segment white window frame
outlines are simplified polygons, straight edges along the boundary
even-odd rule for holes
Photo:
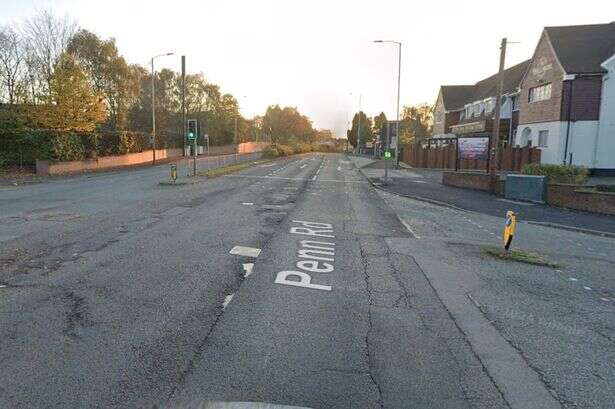
[[[528,94],[528,102],[533,103],[547,100],[551,99],[552,93],[552,83],[543,84],[535,87],[530,88]]]

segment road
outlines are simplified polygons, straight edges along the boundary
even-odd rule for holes
[[[536,270],[484,259],[476,248],[497,233],[499,220],[491,216],[462,213],[376,191],[359,171],[351,158],[338,154],[310,154],[277,160],[236,173],[186,186],[158,186],[168,171],[167,166],[56,179],[47,183],[0,189],[0,407],[22,408],[107,407],[197,407],[205,402],[258,402],[314,408],[530,408],[580,407],[605,408],[613,399],[614,279],[613,240],[534,226],[536,246],[554,258],[560,257],[546,239],[566,243],[566,269]],[[464,221],[453,229],[457,217]]]

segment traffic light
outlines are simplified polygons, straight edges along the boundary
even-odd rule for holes
[[[196,139],[197,137],[198,122],[194,119],[191,119],[187,121],[187,139],[192,140]]]

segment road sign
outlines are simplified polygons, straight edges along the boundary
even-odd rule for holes
[[[505,226],[503,234],[503,242],[505,250],[509,250],[511,244],[513,239],[516,227],[516,214],[512,211],[508,211],[506,215],[506,219]]]
[[[384,154],[384,158],[387,160],[391,159],[391,152],[389,151],[385,151]]]

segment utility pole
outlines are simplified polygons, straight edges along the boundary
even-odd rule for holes
[[[238,118],[236,114],[234,121],[234,136],[236,148],[238,151]]]
[[[387,121],[386,126],[386,131],[385,150],[385,156],[388,151],[389,151],[390,143],[390,123],[391,122]],[[389,160],[385,157],[385,166],[384,181],[384,185],[388,185],[388,164]]]
[[[498,77],[498,85],[494,113],[491,139],[490,144],[491,148],[489,153],[490,157],[489,164],[490,186],[493,193],[496,192],[498,181],[498,170],[497,155],[500,142],[499,139],[499,128],[501,105],[501,100],[503,92],[503,83],[504,79],[503,74],[504,70],[507,42],[507,38],[503,38],[501,41]]]

